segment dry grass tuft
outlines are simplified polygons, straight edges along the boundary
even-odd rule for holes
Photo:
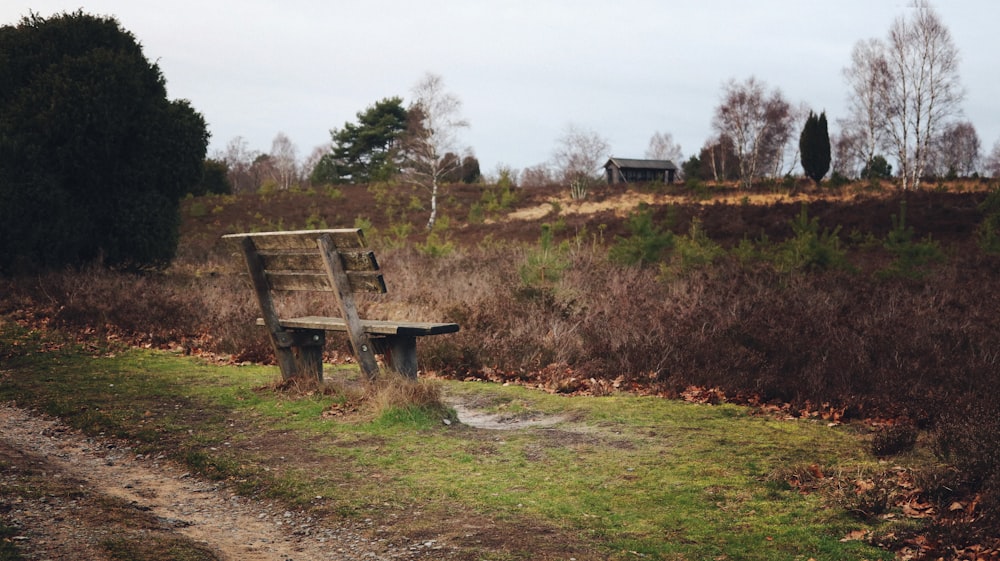
[[[385,373],[377,379],[365,385],[363,399],[366,408],[376,416],[393,409],[401,409],[416,408],[428,411],[446,413],[449,409],[444,400],[441,384],[435,380],[421,378],[413,379],[394,373]]]
[[[284,394],[290,397],[302,397],[320,394],[325,395],[341,395],[339,388],[332,386],[313,377],[307,377],[303,376],[276,380],[259,388],[258,391],[268,393],[279,393]]]
[[[445,403],[441,383],[432,379],[413,379],[391,372],[385,372],[372,382],[358,376],[352,369],[350,373],[334,372],[322,381],[309,377],[299,377],[276,380],[255,390],[261,393],[279,393],[290,399],[300,399],[321,396],[333,397],[336,401],[324,412],[323,417],[342,417],[348,420],[359,420],[377,418],[388,412],[399,410],[419,410],[445,418],[453,417],[450,407]]]

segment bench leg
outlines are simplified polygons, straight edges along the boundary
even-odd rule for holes
[[[388,336],[377,340],[376,347],[383,356],[388,367],[402,375],[412,379],[417,377],[418,368],[416,348],[416,337],[410,336]]]
[[[301,330],[292,332],[287,332],[275,341],[275,349],[277,361],[284,380],[297,377],[314,378],[318,381],[323,381],[322,366],[323,352],[325,341],[325,332],[321,330]]]

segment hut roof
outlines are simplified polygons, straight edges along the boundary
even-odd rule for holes
[[[607,168],[614,165],[621,169],[641,169],[664,170],[678,170],[677,166],[670,160],[631,159],[623,158],[611,157],[604,167]]]

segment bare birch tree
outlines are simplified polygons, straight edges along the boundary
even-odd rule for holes
[[[462,164],[460,158],[444,158],[448,152],[458,152],[457,147],[459,131],[469,126],[468,121],[461,117],[461,100],[445,90],[443,77],[428,72],[412,89],[414,100],[408,110],[408,129],[403,139],[401,152],[404,177],[412,183],[425,187],[430,193],[430,213],[426,228],[432,228],[437,218],[438,196],[444,177]]]
[[[749,188],[756,177],[773,163],[779,149],[785,145],[792,132],[791,107],[777,88],[768,94],[765,90],[765,85],[753,76],[741,83],[732,80],[724,86],[722,102],[716,109],[712,126],[722,136],[727,136],[733,141],[740,168],[740,182],[744,188]]]
[[[986,158],[984,164],[984,171],[991,177],[996,179],[1000,177],[1000,139],[994,145],[990,153]]]
[[[844,127],[839,134],[831,135],[832,155],[832,172],[847,178],[858,178],[867,161],[865,158],[865,149],[862,147],[864,143],[855,129]]]
[[[890,28],[884,54],[892,77],[885,95],[886,116],[885,131],[897,157],[903,189],[918,188],[932,151],[932,142],[949,119],[960,114],[960,104],[964,97],[964,92],[960,84],[958,70],[959,55],[948,30],[928,3],[922,2],[915,6],[915,11],[911,18],[898,18]]]
[[[332,149],[331,144],[315,146],[308,156],[301,162],[301,180],[306,188],[313,185],[312,177],[313,173],[320,164],[323,159]]]
[[[224,152],[217,154],[215,158],[224,162],[227,168],[227,177],[232,187],[233,193],[244,193],[255,192],[259,187],[259,183],[252,170],[255,160],[260,156],[258,152],[250,150],[248,141],[241,136],[237,136],[230,140]]]
[[[553,167],[557,170],[563,181],[568,183],[577,180],[593,180],[604,162],[609,156],[610,145],[603,137],[596,132],[570,123],[566,128],[563,134],[557,141],[557,145],[552,157]]]
[[[731,180],[739,177],[736,171],[739,167],[738,159],[735,155],[735,149],[733,141],[727,135],[723,134],[706,141],[701,150],[699,157],[703,178],[707,179],[707,173],[711,172],[711,179],[716,182]]]
[[[883,145],[883,139],[885,132],[887,93],[893,78],[886,55],[885,45],[877,39],[861,40],[853,47],[850,66],[844,69],[844,76],[849,86],[848,105],[848,118],[841,122],[843,140],[848,141],[841,145],[843,158],[861,162],[862,167],[876,156]]]
[[[273,173],[273,178],[279,189],[288,190],[297,179],[298,170],[297,157],[297,148],[287,135],[280,131],[273,140],[270,155],[271,168]]]
[[[782,132],[771,137],[771,146],[768,151],[768,159],[773,167],[772,176],[777,177],[783,177],[793,175],[800,164],[800,147],[795,134],[796,130],[805,123],[812,110],[806,103],[803,102],[794,107],[790,106],[787,115],[783,118],[786,122],[780,123],[776,130]]]
[[[969,177],[976,173],[980,161],[981,143],[975,128],[971,122],[961,121],[947,124],[939,136],[933,142],[933,154],[930,165],[935,175],[950,177]]]
[[[671,133],[667,133],[655,132],[650,139],[648,147],[645,153],[646,159],[664,160],[668,160],[678,165],[683,162],[683,155],[680,144],[675,142]]]

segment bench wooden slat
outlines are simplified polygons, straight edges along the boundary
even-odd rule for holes
[[[354,293],[333,238],[331,234],[323,234],[318,240],[318,245],[328,275],[334,288],[333,293],[341,313],[346,323],[346,330],[351,348],[361,370],[371,381],[378,377],[379,369],[374,353],[375,349],[368,335],[363,329],[354,299]]]
[[[303,270],[316,271],[325,274],[325,266],[317,246],[309,250],[296,250],[280,251],[270,250],[257,252],[263,259],[265,270],[270,271],[281,271],[286,270],[299,271]],[[367,250],[345,250],[339,252],[345,270],[349,272],[356,271],[372,272],[380,269],[373,251]]]
[[[454,323],[408,322],[361,319],[361,323],[366,333],[378,335],[426,336],[459,332],[459,325]],[[279,319],[281,327],[297,329],[317,329],[327,331],[346,331],[346,324],[343,319],[339,318],[315,316],[306,316],[294,318]],[[258,317],[257,324],[264,325],[263,319]]]
[[[334,289],[327,274],[321,271],[303,271],[299,272],[287,271],[267,271],[265,275],[271,289],[278,291],[317,291],[332,292]],[[379,273],[369,272],[348,272],[347,276],[352,292],[386,293],[387,291],[383,276]]]
[[[251,238],[258,251],[275,250],[316,249],[318,237],[329,233],[337,249],[361,249],[367,246],[362,230],[355,228],[345,229],[303,230],[293,231],[231,234],[222,237],[226,239]]]
[[[248,270],[263,317],[256,322],[267,327],[283,377],[312,376],[322,380],[322,362],[326,331],[347,332],[352,351],[363,373],[373,380],[380,370],[374,354],[382,354],[389,368],[414,379],[418,373],[416,337],[459,332],[459,326],[453,323],[365,320],[358,315],[354,294],[360,292],[386,293],[386,285],[373,252],[368,250],[362,231],[355,228],[231,234],[222,237],[237,246],[244,255]],[[309,316],[283,319],[279,318],[272,296],[275,291],[322,291],[332,293],[339,309],[340,317]]]

